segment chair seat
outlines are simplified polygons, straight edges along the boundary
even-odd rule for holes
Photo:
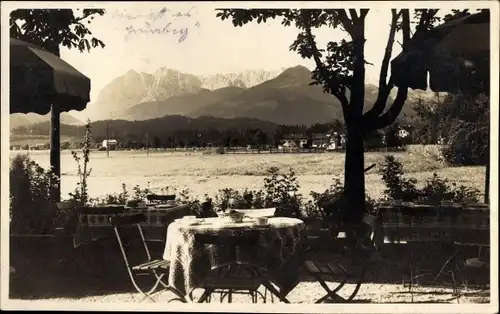
[[[489,263],[485,261],[483,261],[478,258],[468,258],[470,259],[466,259],[465,264],[466,267],[479,269],[482,268],[489,268]]]
[[[338,265],[333,263],[323,263],[315,261],[307,260],[304,264],[305,267],[308,272],[314,275],[335,276],[349,276],[349,274]]]
[[[257,290],[262,283],[262,280],[259,278],[249,278],[227,277],[222,277],[209,276],[204,283],[204,288],[221,289],[244,290]]]
[[[162,260],[158,259],[159,260],[154,260],[148,261],[148,262],[133,266],[132,269],[138,271],[148,271],[153,269],[157,269],[168,270],[170,266],[170,261],[166,260]]]

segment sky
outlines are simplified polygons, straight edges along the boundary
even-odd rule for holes
[[[91,79],[91,103],[96,101],[101,90],[114,79],[130,70],[151,73],[162,67],[197,75],[238,72],[245,70],[268,70],[273,71],[302,64],[312,70],[315,66],[312,60],[303,59],[295,52],[289,50],[289,46],[296,38],[298,31],[295,27],[283,27],[280,20],[271,20],[263,24],[252,23],[235,28],[229,20],[223,21],[216,17],[216,2],[110,2],[104,3],[84,2],[76,4],[80,7],[106,8],[105,16],[97,16],[87,25],[94,35],[105,43],[105,47],[92,49],[88,52],[81,52],[76,49],[61,48],[61,57]],[[366,19],[365,34],[366,40],[365,57],[372,65],[366,65],[366,83],[377,84],[381,62],[387,41],[390,26],[391,12],[394,2],[353,2],[348,3],[350,7],[371,7]],[[243,3],[247,7],[311,7],[346,6],[343,2],[221,2],[226,7],[241,7]],[[314,30],[319,47],[326,47],[327,41],[349,40],[348,34],[340,29],[322,28]],[[76,8],[74,3],[63,5],[59,3],[44,2],[43,7],[67,7]],[[441,14],[449,13],[451,3],[437,2],[434,5],[442,8]],[[20,6],[32,8],[43,4],[31,2],[18,2]],[[392,57],[396,56],[401,50],[399,43],[394,43]],[[410,2],[398,2],[399,7],[409,6]],[[81,119],[86,119],[84,110],[83,115],[75,112]],[[418,2],[411,2],[411,6],[417,6]]]
[[[62,48],[61,57],[92,80],[91,102],[95,101],[102,88],[115,78],[132,69],[139,72],[151,73],[161,67],[166,67],[193,74],[203,75],[220,73],[237,72],[244,70],[275,70],[300,65],[313,69],[314,61],[302,59],[297,53],[289,51],[289,47],[296,37],[298,30],[293,27],[282,28],[279,20],[272,20],[265,24],[250,23],[242,27],[234,27],[230,21],[222,21],[215,17],[216,13],[211,6],[190,3],[174,4],[151,3],[124,7],[116,6],[107,10],[106,15],[96,17],[89,26],[94,36],[102,40],[107,46],[82,53],[75,49]],[[367,67],[367,82],[374,83],[378,81],[379,69],[389,31],[390,9],[378,10],[373,8],[367,16],[366,27],[366,59],[375,65]],[[315,30],[319,43],[347,38],[347,34],[341,30],[326,28]],[[170,32],[150,33],[140,32],[144,29],[168,29]],[[393,55],[399,53],[400,49],[396,43]],[[182,34],[174,34],[174,30],[182,30]],[[181,13],[182,17],[172,16]],[[168,11],[161,13],[165,7]]]

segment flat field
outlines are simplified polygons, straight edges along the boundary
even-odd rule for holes
[[[202,196],[206,194],[213,196],[222,188],[232,188],[240,190],[262,188],[267,169],[272,166],[276,166],[283,170],[293,168],[297,175],[300,186],[300,192],[307,197],[311,191],[323,192],[332,182],[333,177],[343,180],[345,153],[302,153],[292,154],[280,153],[208,155],[197,152],[150,152],[148,156],[145,151],[112,151],[107,158],[106,152],[92,151],[90,157],[90,165],[92,172],[89,178],[89,193],[93,198],[120,191],[122,183],[126,184],[129,190],[137,184],[142,188],[149,186],[153,189],[169,187],[179,190],[188,188],[192,195]],[[407,175],[416,178],[421,185],[435,173],[454,182],[479,189],[484,194],[485,167],[449,167],[434,159],[418,153],[397,152],[392,154],[403,163],[404,170]],[[387,153],[379,152],[370,152],[365,154],[365,166],[377,165],[366,174],[366,187],[368,195],[375,198],[382,197],[385,188],[378,172]],[[63,151],[61,158],[62,184],[61,188],[63,200],[75,188],[78,181],[77,166],[69,151]],[[49,151],[11,151],[10,156],[12,157],[19,153],[27,153],[43,167],[49,167]]]

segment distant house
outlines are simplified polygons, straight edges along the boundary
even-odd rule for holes
[[[34,144],[29,146],[29,150],[42,150],[47,149],[48,144]]]
[[[326,133],[315,133],[317,134],[312,134],[311,138],[312,142],[311,147],[314,148],[325,148],[329,146],[332,140],[333,140],[331,135]]]
[[[345,136],[344,134],[340,134],[334,130],[330,130],[327,135],[329,139],[328,144],[325,148],[329,151],[340,149],[345,146]]]
[[[101,147],[103,149],[115,150],[117,146],[118,142],[116,141],[118,140],[112,139],[108,140],[103,140]]]
[[[284,148],[298,148],[296,147],[303,148],[306,144],[307,146],[308,137],[302,134],[288,134],[283,137],[282,144],[281,146]]]

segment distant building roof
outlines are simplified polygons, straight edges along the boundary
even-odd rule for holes
[[[312,138],[315,139],[323,139],[328,137],[330,135],[326,133],[314,133],[313,135],[312,133]]]
[[[302,134],[288,134],[283,136],[283,139],[287,140],[304,139],[308,139],[308,137],[306,135]]]

